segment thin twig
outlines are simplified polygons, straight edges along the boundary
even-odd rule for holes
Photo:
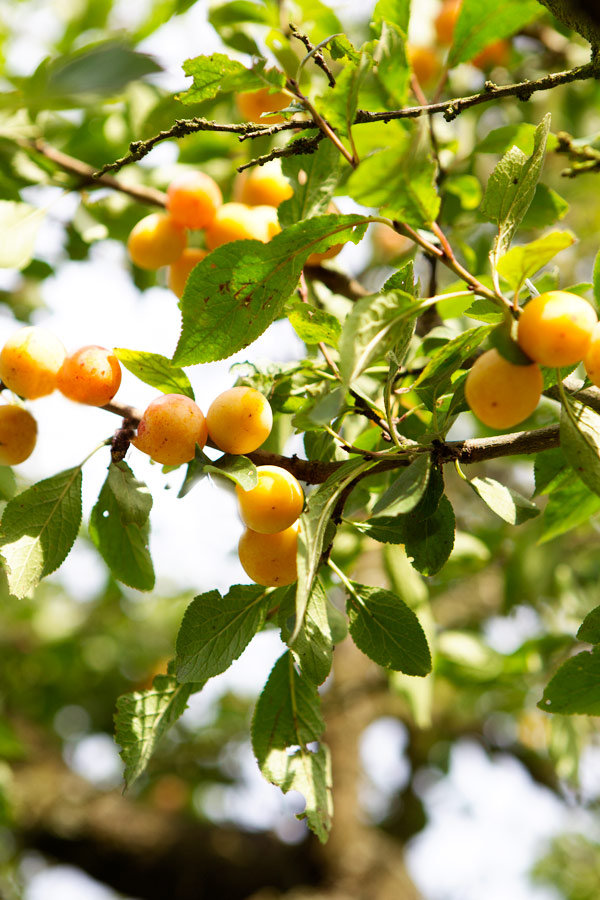
[[[330,87],[335,87],[336,82],[334,76],[325,60],[319,48],[328,42],[331,38],[324,41],[318,47],[314,47],[308,36],[302,33],[290,22],[289,27],[290,34],[303,43],[307,50],[307,54],[311,56],[316,65],[324,72],[328,79]]]

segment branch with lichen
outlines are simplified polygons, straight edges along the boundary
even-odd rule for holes
[[[571,135],[566,132],[559,132],[557,135],[558,145],[555,151],[560,154],[567,154],[573,162],[573,165],[563,170],[561,174],[566,177],[572,178],[581,174],[600,171],[600,149],[595,148],[590,144],[581,144],[575,140]]]

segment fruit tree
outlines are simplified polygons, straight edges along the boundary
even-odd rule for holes
[[[426,773],[447,771],[453,748],[466,740],[519,761],[530,780],[562,799],[576,789],[579,763],[597,742],[600,710],[600,556],[597,551],[600,504],[600,202],[600,15],[565,0],[431,0],[425,11],[409,0],[377,0],[347,22],[321,0],[229,0],[212,3],[200,29],[207,3],[146,1],[126,20],[118,3],[89,0],[52,17],[43,60],[25,73],[16,18],[5,15],[6,61],[0,117],[0,247],[5,329],[0,354],[0,455],[3,699],[0,708],[0,745],[15,766],[0,770],[0,822],[15,844],[0,860],[0,896],[19,897],[15,873],[23,847],[77,863],[133,897],[272,897],[304,884],[307,898],[417,898],[399,848],[426,826]],[[252,745],[255,770],[284,793],[298,792],[306,855],[249,837],[240,858],[221,832],[214,857],[263,861],[270,873],[262,882],[257,866],[215,868],[197,851],[210,821],[209,788],[232,779],[224,754],[237,743]],[[26,773],[53,765],[58,806],[71,794],[72,760],[82,733],[109,733],[112,712],[127,794],[116,799],[104,834],[89,814],[50,816]],[[402,727],[409,777],[389,794],[379,830],[366,824],[358,797],[360,739],[375,719]],[[209,727],[189,718],[256,638],[278,648],[256,698],[223,695]],[[185,57],[177,92],[161,83],[160,37],[181,17],[191,35],[211,33],[212,49]],[[139,338],[125,346],[123,316],[90,309],[112,266],[135,299]],[[185,557],[198,575],[175,588],[154,574],[161,534],[188,540],[197,528]],[[111,259],[71,306],[67,334],[53,320],[66,274]],[[216,587],[206,575],[216,565],[205,545],[220,503],[238,507]],[[146,869],[138,863],[146,826],[117,838],[118,822],[149,809],[181,839],[149,838]],[[84,603],[69,568],[81,558],[102,569],[102,588]],[[100,430],[75,464],[53,463],[94,425]],[[264,361],[255,348],[271,334],[275,358]],[[174,558],[168,564],[175,583],[186,567]],[[103,322],[101,336],[89,329],[92,311]],[[106,840],[94,855],[73,848]],[[169,865],[186,874],[174,887]],[[543,859],[534,877],[548,877]]]

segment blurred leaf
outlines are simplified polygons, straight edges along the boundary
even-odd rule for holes
[[[569,659],[560,667],[547,686],[542,699],[537,705],[546,712],[569,715],[573,714],[600,715],[600,646],[595,646],[592,651],[579,653]]]
[[[459,199],[461,206],[464,210],[474,210],[478,208],[481,202],[482,196],[482,188],[478,178],[468,174],[449,176],[444,183],[445,190],[454,195]]]
[[[454,67],[459,63],[469,61],[490,44],[516,33],[530,22],[540,17],[542,11],[537,0],[497,0],[493,7],[485,7],[477,0],[463,0],[453,35],[453,41],[448,58],[448,67]]]
[[[378,21],[379,38],[374,53],[374,60],[376,64],[375,75],[385,90],[387,97],[388,108],[399,108],[405,104],[410,80],[411,69],[408,59],[406,45],[406,29],[392,21],[383,18]]]
[[[553,491],[550,495],[549,501],[544,511],[543,522],[544,528],[539,542],[544,543],[584,523],[588,523],[590,519],[600,511],[600,496],[590,491],[582,481],[576,479]]]
[[[538,229],[547,227],[562,219],[569,210],[569,204],[555,190],[538,181],[532,202],[523,219],[521,225],[522,229]]]
[[[38,209],[28,204],[5,200],[0,200],[0,268],[8,268],[23,269],[31,262],[39,228],[46,214],[46,209]]]
[[[195,267],[188,279],[185,292],[180,304],[183,316],[182,331],[174,357],[175,364],[189,365],[226,358],[254,341],[281,313],[286,302],[296,286],[304,263],[312,252],[323,252],[336,243],[351,241],[356,243],[364,236],[365,218],[356,215],[316,217],[289,227],[265,244],[258,241],[236,241],[217,248]]]
[[[512,489],[488,477],[481,478],[475,477],[468,482],[477,495],[485,502],[488,507],[502,519],[512,525],[517,525],[538,515],[541,511],[535,504]]]
[[[410,16],[410,0],[377,0],[373,14],[373,22],[378,32],[382,20],[387,20],[395,24],[407,34]]]
[[[594,298],[597,306],[600,306],[600,250],[596,256],[594,263],[593,272],[593,286]]]
[[[334,192],[341,178],[343,160],[338,150],[330,140],[323,140],[318,146],[316,151],[308,156],[292,156],[282,160],[282,171],[292,184],[294,191],[293,196],[283,202],[278,209],[279,222],[284,227],[326,212]]]
[[[569,231],[555,231],[525,245],[516,246],[509,250],[498,260],[497,268],[498,272],[509,284],[513,290],[518,291],[526,280],[532,276],[562,250],[572,245],[576,240],[575,236]]]
[[[154,586],[155,578],[152,560],[148,546],[150,526],[149,515],[152,505],[152,498],[146,485],[135,477],[127,464],[123,461],[110,464],[107,478],[100,492],[97,503],[92,510],[89,523],[90,536],[115,577],[130,587],[140,590],[151,590]]]
[[[197,596],[187,608],[177,638],[175,668],[179,682],[203,682],[227,670],[233,661],[239,657],[257,631],[262,628],[268,608],[268,592],[264,587],[256,585],[233,585],[224,597],[215,589]]]
[[[194,392],[186,374],[182,369],[175,367],[169,359],[159,354],[122,348],[115,348],[114,353],[127,369],[142,381],[158,389],[164,393],[180,393],[194,400]]]
[[[268,25],[276,28],[278,24],[278,18],[275,13],[274,5],[269,6],[249,0],[230,0],[232,1],[218,5],[212,5],[208,14],[208,21],[218,31],[223,28],[239,23],[252,23]]]
[[[76,539],[81,520],[81,466],[77,466],[35,484],[9,501],[3,513],[0,536],[0,552],[6,564],[8,582],[10,593],[20,598],[25,597],[43,578],[56,570],[68,555]]]
[[[265,70],[258,67],[249,69],[226,54],[215,53],[208,56],[199,56],[185,61],[183,67],[185,75],[193,77],[193,85],[184,92],[177,95],[177,99],[186,104],[193,104],[211,99],[219,93],[255,91],[270,86],[275,90],[284,87],[285,77],[283,73],[273,68]]]
[[[276,663],[258,700],[252,723],[252,744],[261,772],[268,781],[280,787],[282,791],[297,790],[306,798],[306,810],[297,817],[307,819],[307,824],[322,842],[326,842],[331,825],[332,810],[330,761],[327,748],[320,740],[324,727],[317,688],[296,671],[291,652],[286,652]],[[317,750],[308,749],[313,742],[320,742]]]
[[[390,591],[351,582],[352,593],[348,590],[347,608],[350,633],[357,647],[371,659],[381,666],[415,676],[423,676],[431,672],[431,658],[426,638],[417,616],[401,599]]]
[[[12,468],[8,466],[0,466],[0,500],[9,500],[16,494],[16,480],[14,472]]]
[[[126,786],[130,787],[144,772],[161,737],[182,714],[186,708],[189,696],[203,686],[198,684],[179,684],[175,678],[169,675],[158,675],[154,677],[152,689],[123,695],[117,701],[117,708],[115,716],[115,739],[121,748],[121,755],[125,764],[124,778]]]

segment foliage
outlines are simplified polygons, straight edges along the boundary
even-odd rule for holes
[[[487,81],[471,61],[492,42],[528,30],[539,54],[550,28],[563,30],[536,0],[501,0],[491,12],[474,0],[465,0],[432,107],[410,71],[406,46],[410,3],[379,0],[360,34],[345,37],[334,13],[320,4],[297,3],[307,21],[294,21],[309,45],[281,29],[274,0],[214,4],[209,17],[227,51],[185,61],[184,70],[194,83],[176,98],[147,79],[161,67],[137,45],[164,22],[169,4],[157,4],[129,40],[102,39],[80,46],[79,35],[94,23],[70,21],[54,53],[28,78],[11,72],[0,122],[0,266],[20,271],[15,290],[1,297],[17,320],[28,321],[34,307],[30,297],[53,273],[53,266],[36,256],[36,233],[47,212],[31,203],[35,186],[57,186],[78,195],[78,208],[64,229],[64,256],[85,261],[99,235],[124,243],[145,206],[162,206],[170,174],[147,165],[127,172],[161,140],[179,142],[178,166],[201,165],[231,194],[236,168],[280,158],[294,193],[279,209],[280,232],[268,241],[250,240],[218,246],[191,271],[181,302],[182,332],[170,358],[141,348],[114,350],[131,375],[160,391],[193,397],[192,368],[231,357],[286,317],[306,347],[305,357],[287,365],[245,367],[238,380],[267,394],[276,419],[269,445],[243,458],[199,450],[182,475],[181,498],[206,476],[248,489],[256,483],[256,466],[270,456],[310,486],[301,523],[295,588],[232,585],[224,594],[204,586],[169,632],[171,667],[142,690],[135,679],[111,678],[102,691],[122,691],[115,723],[128,785],[150,777],[169,728],[176,727],[190,697],[234,662],[258,632],[277,627],[285,647],[255,706],[250,734],[257,763],[267,781],[305,795],[307,824],[325,843],[333,820],[331,770],[319,689],[331,672],[334,645],[350,635],[418,722],[440,715],[482,715],[478,702],[519,719],[528,714],[600,714],[598,601],[593,519],[600,510],[600,390],[566,372],[545,372],[545,396],[518,436],[492,433],[470,416],[463,392],[468,371],[485,346],[494,346],[512,363],[528,362],[515,343],[516,320],[530,295],[559,287],[600,302],[599,210],[585,211],[587,174],[560,184],[560,131],[579,135],[598,96],[594,65],[569,65],[582,43],[560,45],[565,71],[552,81],[526,43],[511,43],[510,73],[499,67]],[[39,582],[61,566],[80,534],[84,463],[29,486],[1,472],[3,511],[0,536],[8,617],[33,616],[33,604],[50,588]],[[103,448],[110,468],[85,527],[106,568],[109,587],[99,606],[156,587],[149,542],[152,496],[136,474],[136,450],[123,462],[122,436]],[[526,605],[534,611],[540,634],[503,655],[486,644],[486,619]],[[234,94],[264,88],[288,92],[283,122],[240,123]],[[496,578],[497,601],[482,610],[463,599],[456,615],[445,611],[443,598],[487,570]],[[336,261],[314,264],[310,254],[322,254],[344,243],[343,262],[362,252],[363,271],[353,280]],[[382,584],[359,584],[365,549],[376,547]],[[288,455],[285,440],[294,431],[303,436],[306,460]],[[163,276],[130,267],[140,291],[155,285]],[[130,429],[140,415],[124,402],[113,407]],[[59,651],[41,643],[32,650],[42,659]],[[435,679],[426,700],[415,679]],[[456,100],[466,72],[475,88]],[[76,702],[73,694],[63,689],[56,705]],[[486,463],[474,477],[464,472],[473,463]],[[568,575],[555,563],[568,551]],[[227,47],[246,55],[244,62],[230,58]],[[41,713],[30,698],[23,714]]]

